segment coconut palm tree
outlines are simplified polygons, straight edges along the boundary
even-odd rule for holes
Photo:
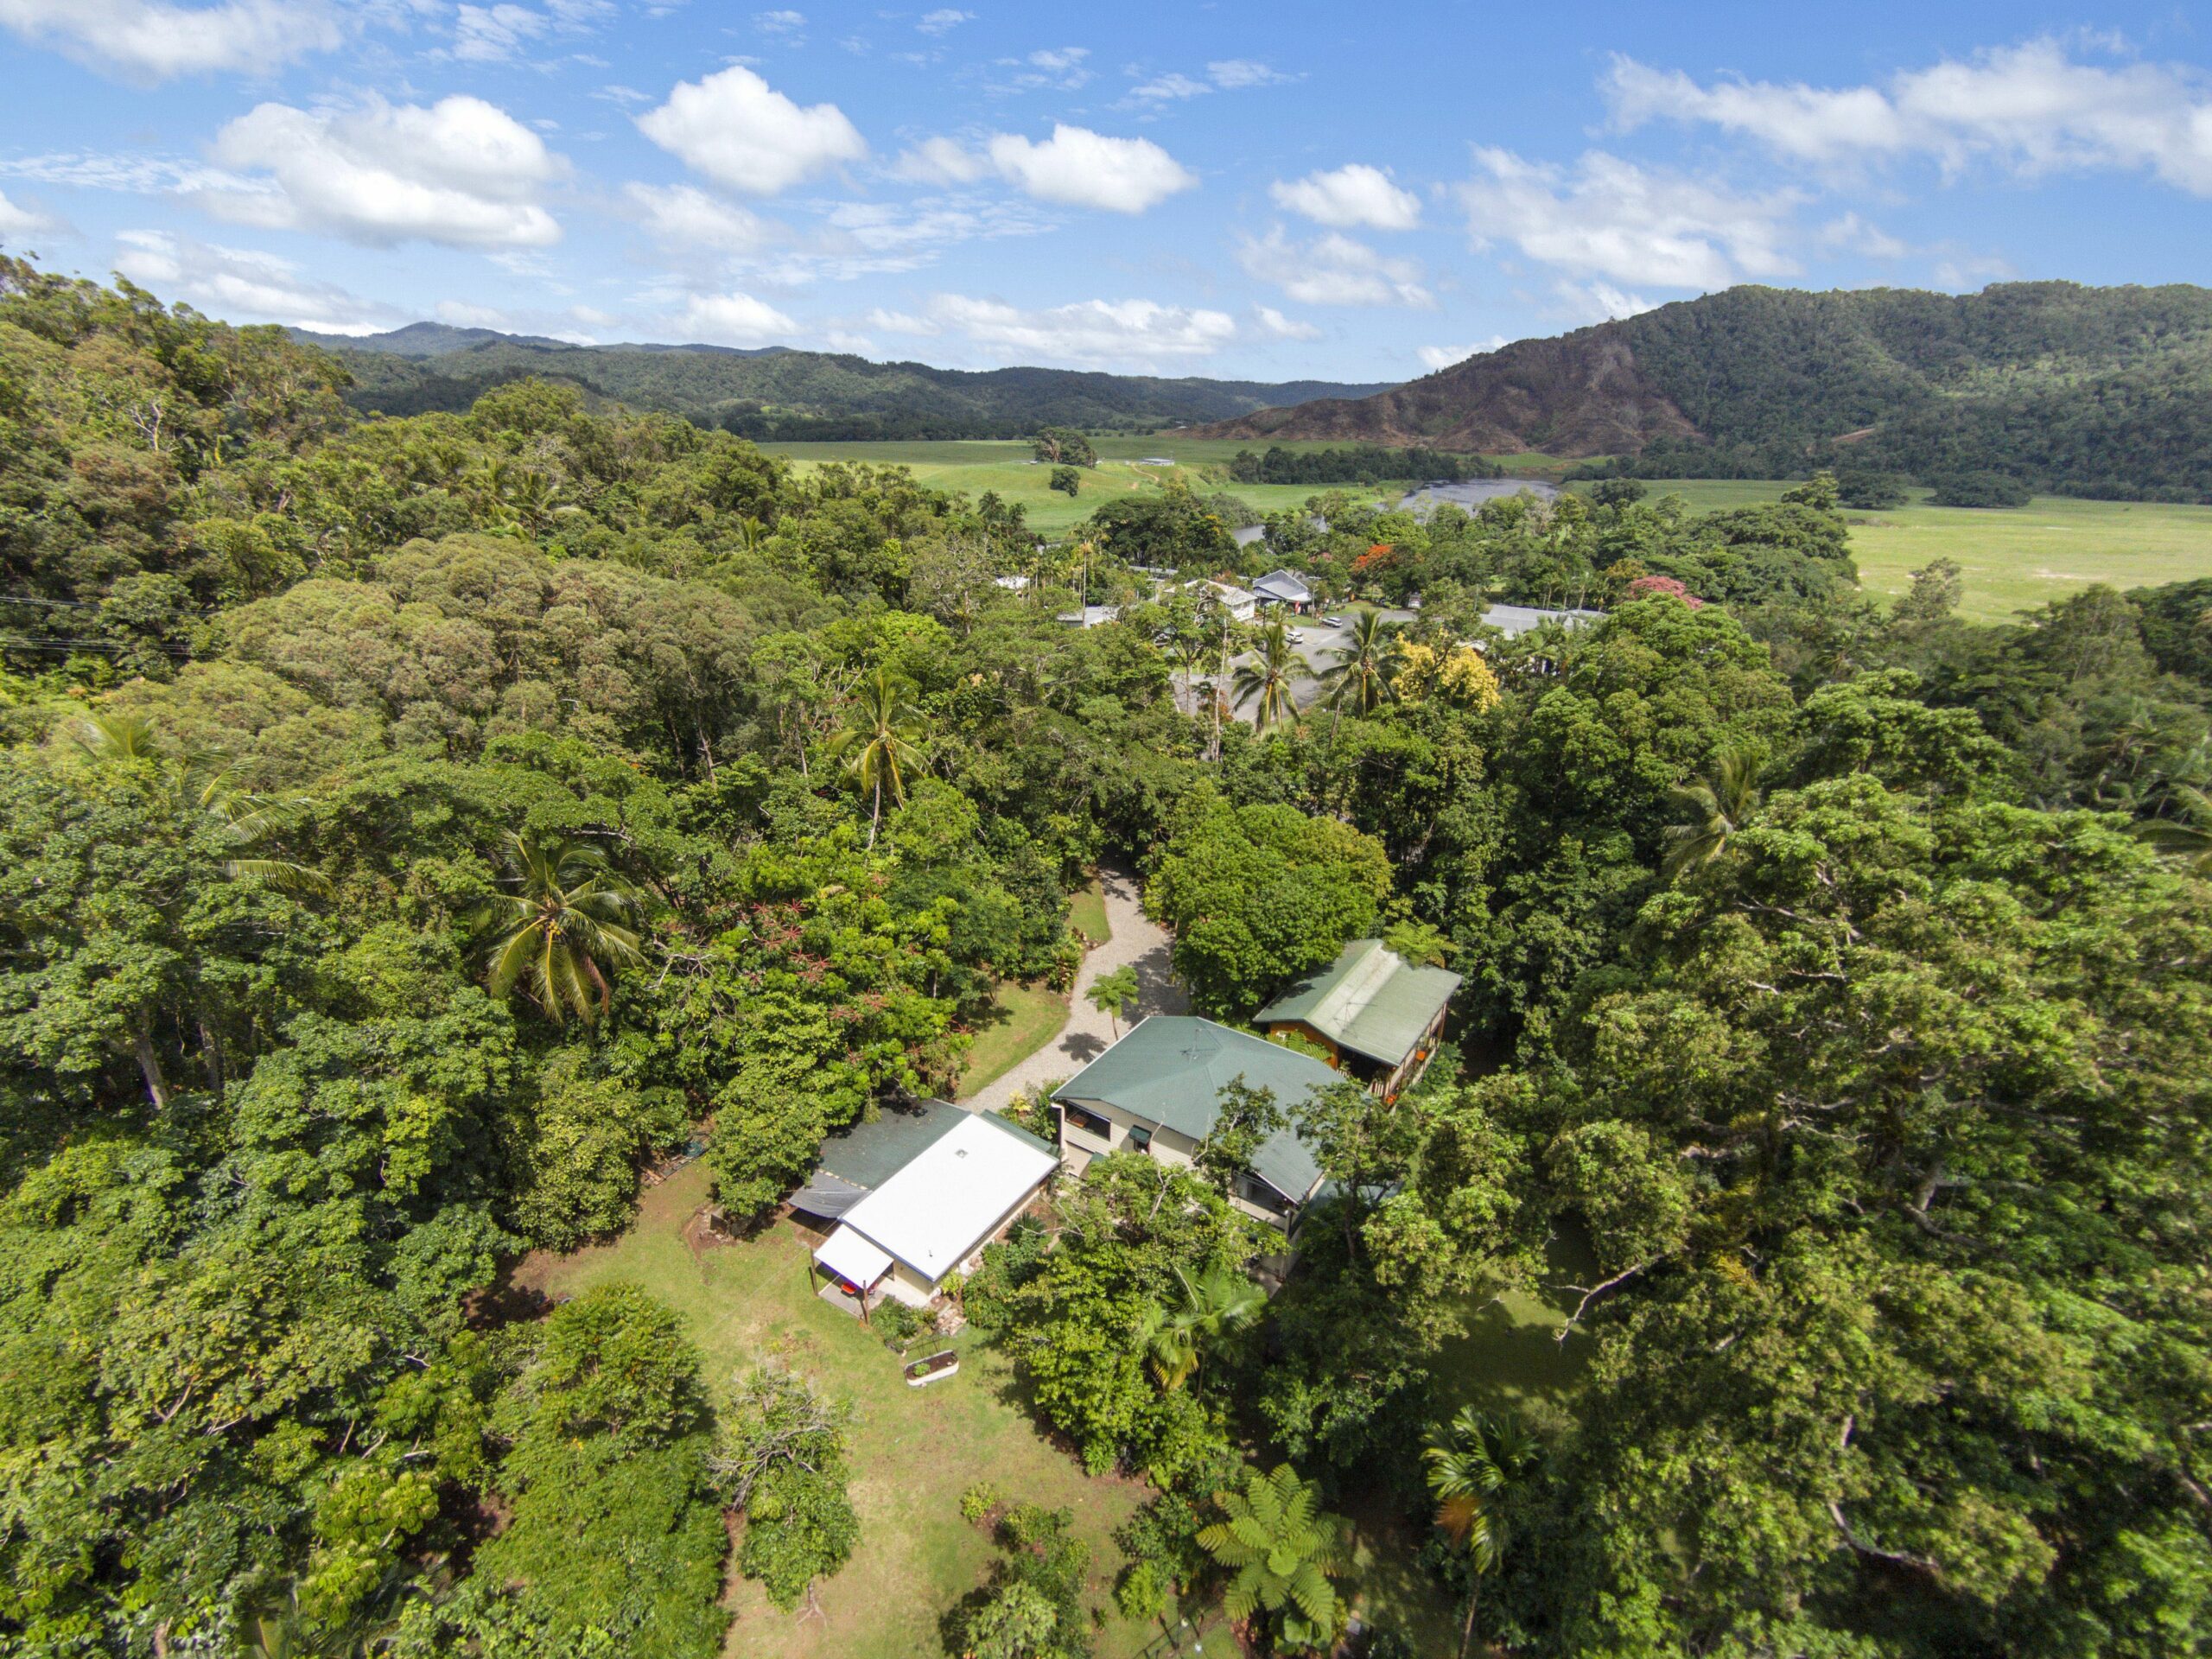
[[[1761,796],[1758,782],[1764,759],[1755,748],[1729,746],[1717,753],[1709,778],[1672,791],[1672,798],[1684,816],[1663,832],[1668,849],[1662,861],[1662,873],[1670,879],[1716,860],[1758,805]]]
[[[1347,640],[1331,652],[1334,660],[1319,676],[1330,707],[1339,714],[1348,705],[1361,715],[1369,715],[1390,697],[1400,641],[1399,630],[1372,607],[1356,611]]]
[[[1215,1498],[1225,1518],[1200,1530],[1197,1540],[1214,1560],[1234,1573],[1224,1601],[1232,1618],[1249,1619],[1262,1611],[1280,1618],[1280,1639],[1292,1648],[1325,1650],[1339,1636],[1345,1621],[1344,1609],[1327,1576],[1346,1559],[1349,1529],[1342,1518],[1320,1510],[1318,1484],[1302,1481],[1287,1463],[1268,1474],[1248,1469],[1241,1489],[1225,1489]]]
[[[1505,1544],[1505,1531],[1492,1499],[1535,1460],[1535,1442],[1515,1420],[1492,1421],[1464,1406],[1443,1431],[1432,1435],[1424,1451],[1429,1489],[1438,1500],[1437,1524],[1467,1555],[1471,1580],[1467,1610],[1459,1650],[1464,1659],[1474,1625],[1479,1580],[1496,1567]]]
[[[1203,1351],[1230,1332],[1249,1324],[1265,1306],[1265,1293],[1248,1278],[1225,1268],[1216,1268],[1192,1280],[1179,1267],[1175,1269],[1180,1294],[1172,1306],[1150,1305],[1137,1333],[1162,1387],[1171,1392],[1180,1389],[1196,1370]]]
[[[242,855],[222,861],[222,873],[232,880],[258,880],[289,892],[327,893],[330,884],[320,872],[293,861],[243,854],[277,824],[285,806],[240,788],[235,766],[217,750],[173,753],[155,721],[140,714],[118,712],[80,715],[67,728],[71,743],[97,768],[127,771],[136,778],[149,798],[174,816],[204,816],[217,826],[223,838],[240,849]]]
[[[843,758],[847,770],[872,798],[870,849],[876,844],[884,792],[887,785],[894,802],[903,802],[906,776],[925,764],[925,718],[910,698],[906,685],[881,665],[855,684],[845,728],[831,736],[827,748],[832,756]]]
[[[2169,798],[2179,808],[2181,817],[2150,819],[2134,825],[2134,833],[2158,850],[2182,860],[2197,874],[2212,877],[2212,798],[2198,788],[2177,784],[2170,786]]]
[[[589,1025],[611,1005],[610,974],[643,961],[640,937],[634,926],[639,901],[634,888],[611,868],[602,849],[569,837],[524,831],[512,836],[506,856],[505,891],[489,895],[476,907],[474,920],[486,937],[487,987],[494,996],[504,996],[525,979],[531,999],[556,1022],[572,1013]]]
[[[1210,647],[1203,639],[1196,635],[1178,637],[1171,645],[1169,650],[1171,659],[1181,673],[1183,682],[1181,696],[1191,699],[1191,711],[1194,715],[1197,711],[1196,689],[1198,671],[1211,658]]]
[[[1255,730],[1263,734],[1275,725],[1295,720],[1297,710],[1293,688],[1296,678],[1312,677],[1311,664],[1291,644],[1286,623],[1278,617],[1262,632],[1252,659],[1236,666],[1232,681],[1232,697],[1239,708],[1255,700]]]

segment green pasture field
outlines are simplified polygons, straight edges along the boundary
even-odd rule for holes
[[[1296,507],[1319,491],[1315,486],[1232,485],[1198,469],[1224,467],[1239,450],[1266,447],[1236,440],[1200,439],[1168,435],[1101,437],[1093,441],[1101,465],[1083,470],[1080,494],[1073,499],[1049,489],[1050,467],[1033,461],[1030,445],[1025,441],[890,441],[863,442],[794,442],[762,445],[766,452],[791,459],[802,472],[827,462],[905,465],[925,486],[979,495],[988,490],[1024,508],[1029,525],[1050,536],[1070,529],[1115,495],[1158,487],[1168,476],[1179,476],[1203,493],[1227,489],[1262,513]],[[1298,442],[1284,446],[1297,451],[1332,447],[1324,443]],[[1165,457],[1173,466],[1144,466],[1141,461]]]
[[[1929,505],[1923,490],[1905,507],[1881,512],[1847,512],[1853,553],[1866,592],[1892,599],[1909,588],[1911,572],[1942,556],[1955,560],[1966,574],[1962,615],[1981,622],[2001,621],[2101,582],[2124,589],[2212,576],[2212,507],[2039,497],[2018,509],[1943,508]],[[1695,511],[1707,512],[1779,499],[1786,480],[1656,480],[1647,485],[1651,497],[1678,493]]]
[[[1934,507],[1918,490],[1909,505],[1886,512],[1849,512],[1853,553],[1867,593],[1891,599],[1908,588],[1911,572],[1940,556],[1956,560],[1967,576],[1962,615],[1977,621],[2000,621],[2102,582],[2125,589],[2212,575],[2212,508],[2037,497],[2025,508],[1983,510]],[[1084,470],[1082,493],[1073,499],[1048,489],[1050,467],[1031,462],[1027,443],[1015,441],[797,443],[766,446],[806,468],[831,460],[907,465],[925,485],[976,494],[990,489],[1026,508],[1029,524],[1048,535],[1067,531],[1115,494],[1154,488],[1173,474],[1205,491],[1227,489],[1262,513],[1294,508],[1319,492],[1317,486],[1229,485],[1216,470],[1252,443],[1234,440],[1191,438],[1172,434],[1096,439],[1100,467]],[[1789,484],[1782,480],[1685,480],[1649,481],[1649,496],[1679,493],[1694,511],[1707,512],[1776,500]],[[1510,474],[1554,477],[1565,463],[1549,455],[1499,456]],[[1173,467],[1141,466],[1150,457],[1166,457]],[[1329,445],[1300,442],[1286,447],[1308,450]]]

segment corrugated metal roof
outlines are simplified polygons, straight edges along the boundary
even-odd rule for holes
[[[1294,1021],[1307,1025],[1344,1048],[1395,1067],[1413,1053],[1421,1037],[1461,983],[1460,976],[1441,969],[1408,964],[1376,938],[1348,943],[1332,965],[1305,978],[1258,1014],[1256,1022],[1263,1025]]]
[[[1033,1136],[956,1108],[958,1122],[845,1214],[844,1224],[935,1284],[972,1251],[1001,1216],[1048,1179],[1058,1159]]]
[[[1155,1014],[1147,1017],[1055,1092],[1055,1099],[1103,1101],[1149,1123],[1169,1128],[1197,1141],[1214,1128],[1221,1090],[1240,1077],[1249,1087],[1270,1089],[1285,1112],[1294,1110],[1312,1092],[1339,1080],[1334,1070],[1309,1056],[1202,1018]],[[1253,1172],[1293,1201],[1303,1200],[1321,1173],[1309,1151],[1287,1128],[1272,1135],[1254,1157]]]
[[[970,1114],[952,1103],[933,1099],[906,1104],[886,1105],[875,1118],[863,1121],[823,1141],[815,1179],[826,1175],[865,1190],[878,1187]]]

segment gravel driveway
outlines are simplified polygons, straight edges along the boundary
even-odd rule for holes
[[[1016,1093],[1031,1092],[1040,1084],[1066,1080],[1112,1043],[1116,1032],[1108,1016],[1090,1003],[1085,993],[1096,980],[1128,963],[1135,966],[1140,992],[1119,1023],[1124,1033],[1134,1020],[1154,1013],[1180,1014],[1189,1011],[1186,993],[1172,976],[1168,933],[1141,913],[1135,879],[1123,871],[1101,870],[1101,887],[1111,938],[1086,955],[1077,973],[1069,1019],[1057,1035],[1033,1054],[961,1103],[976,1111],[1002,1109]]]

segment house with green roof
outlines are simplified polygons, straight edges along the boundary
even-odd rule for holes
[[[1202,1018],[1155,1014],[1144,1019],[1054,1093],[1063,1162],[1078,1175],[1094,1157],[1122,1149],[1141,1151],[1165,1163],[1189,1166],[1215,1123],[1223,1090],[1240,1077],[1248,1087],[1268,1089],[1286,1113],[1294,1111],[1313,1092],[1339,1080],[1331,1067],[1306,1054]],[[1321,1188],[1322,1174],[1310,1150],[1286,1127],[1264,1141],[1229,1196],[1245,1212],[1288,1230],[1299,1211]]]
[[[1336,1071],[1357,1077],[1389,1101],[1419,1079],[1437,1049],[1451,997],[1462,982],[1460,976],[1443,969],[1409,963],[1377,938],[1349,942],[1333,963],[1298,982],[1257,1014],[1255,1022],[1272,1034],[1294,1033],[1324,1048]]]

